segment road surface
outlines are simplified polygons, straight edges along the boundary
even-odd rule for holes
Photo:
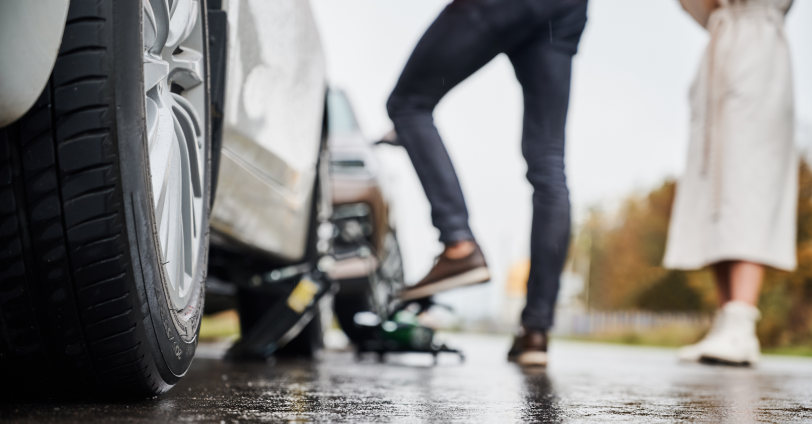
[[[281,422],[395,422],[509,423],[514,422],[734,422],[803,422],[812,420],[812,359],[768,357],[755,369],[676,363],[674,350],[562,341],[554,340],[550,351],[551,363],[547,370],[523,370],[504,361],[509,339],[505,337],[460,334],[445,336],[449,344],[465,350],[467,360],[462,364],[452,355],[441,357],[438,366],[432,366],[431,356],[411,355],[388,357],[382,365],[373,356],[358,362],[350,352],[327,351],[317,360],[279,360],[274,363],[230,364],[219,361],[223,346],[202,345],[189,373],[172,391],[156,399],[135,402],[67,404],[53,403],[0,403],[0,423],[100,422],[144,423],[167,422],[242,423]]]

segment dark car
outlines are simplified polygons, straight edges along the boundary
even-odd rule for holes
[[[383,321],[387,318],[390,303],[394,300],[396,294],[403,286],[403,265],[394,226],[390,218],[391,211],[376,151],[379,147],[364,136],[358,124],[347,96],[342,91],[331,89],[328,95],[328,143],[330,155],[330,180],[333,203],[332,221],[334,226],[333,255],[335,261],[327,275],[339,283],[340,289],[335,297],[334,310],[340,325],[351,340],[357,343],[362,341],[365,327],[356,325],[363,314],[373,313]]]

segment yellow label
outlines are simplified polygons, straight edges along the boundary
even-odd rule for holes
[[[316,294],[318,294],[319,286],[308,279],[304,279],[299,282],[290,295],[287,300],[287,305],[294,311],[300,314],[304,311],[311,302]]]

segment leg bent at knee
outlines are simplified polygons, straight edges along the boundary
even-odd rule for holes
[[[436,105],[435,100],[424,98],[422,96],[411,94],[400,94],[397,90],[390,95],[386,105],[388,115],[394,122],[399,118],[405,118],[423,115],[427,115],[431,116]]]

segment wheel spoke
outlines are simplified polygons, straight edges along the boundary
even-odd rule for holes
[[[158,106],[157,112],[155,136],[150,147],[150,170],[153,196],[157,199],[155,207],[158,218],[160,227],[161,213],[165,205],[165,198],[167,194],[167,190],[171,176],[170,170],[173,158],[173,147],[176,137],[174,133],[172,112],[167,108]]]
[[[179,179],[180,167],[181,160],[177,144],[173,144],[173,156],[172,165],[170,168],[171,177],[168,189],[168,195],[166,200],[167,210],[167,219],[164,224],[166,228],[167,237],[166,244],[166,251],[164,254],[167,273],[170,277],[170,285],[173,290],[177,290],[178,286],[179,274],[182,273],[182,259],[183,251],[182,234],[178,229],[182,227],[183,220],[181,203],[182,189]]]
[[[198,197],[202,196],[201,183],[201,176],[198,149],[197,136],[192,119],[184,108],[177,104],[187,102],[179,95],[172,93],[173,99],[177,102],[172,108],[176,121],[179,126],[183,139],[181,143],[185,145],[189,166],[189,174],[193,190],[194,196]]]
[[[189,152],[187,148],[187,143],[184,135],[184,131],[181,127],[180,121],[175,114],[174,126],[177,137],[177,149],[179,150],[180,174],[178,179],[181,190],[180,197],[181,208],[183,219],[180,227],[182,235],[181,239],[184,246],[183,263],[183,267],[184,271],[190,274],[192,273],[192,262],[193,256],[192,223],[191,217],[194,216],[193,210],[192,193],[192,177]]]
[[[145,92],[147,92],[156,86],[157,84],[166,79],[169,74],[169,63],[165,61],[155,57],[150,54],[145,54],[144,59]]]
[[[143,43],[144,49],[148,51],[156,43],[158,36],[158,26],[153,9],[148,0],[146,0],[143,5],[144,14],[143,23]]]
[[[171,58],[173,70],[169,74],[169,82],[180,85],[185,90],[193,88],[202,83],[204,68],[203,55],[195,50],[189,49],[183,49],[183,51],[173,54]]]
[[[202,125],[200,117],[192,104],[185,98],[177,94],[173,93],[173,99],[177,104],[183,108],[183,109],[189,116],[191,118],[194,129],[195,138],[199,138],[202,134]],[[199,139],[198,141],[198,148],[202,146]]]
[[[199,5],[197,0],[175,0],[173,7],[169,28],[169,34],[166,43],[166,48],[173,48],[177,46],[189,36],[196,22],[199,11],[198,9]]]
[[[151,13],[147,13],[152,16],[155,27],[155,38],[154,43],[150,45],[148,52],[154,55],[160,56],[166,44],[169,33],[170,14],[169,7],[167,0],[143,0],[145,7],[151,8]]]
[[[177,143],[170,143],[165,172],[161,184],[156,210],[156,215],[161,217],[157,224],[162,237],[162,247],[164,247],[163,258],[164,261],[174,261],[173,254],[177,249],[177,224],[175,224],[180,214],[180,209],[178,203],[180,194],[178,177],[180,165],[179,155]]]
[[[161,259],[160,257],[161,262],[165,263],[170,252],[169,245],[171,226],[167,224],[169,220],[171,205],[171,201],[166,205],[166,196],[161,198],[160,207],[156,209],[156,214],[159,238],[160,245],[163,247]],[[164,188],[168,190],[169,186]]]
[[[147,134],[148,140],[151,141],[156,140],[156,136],[158,131],[160,117],[157,103],[152,99],[150,97],[146,97],[146,112]],[[151,144],[150,147],[151,150]]]

